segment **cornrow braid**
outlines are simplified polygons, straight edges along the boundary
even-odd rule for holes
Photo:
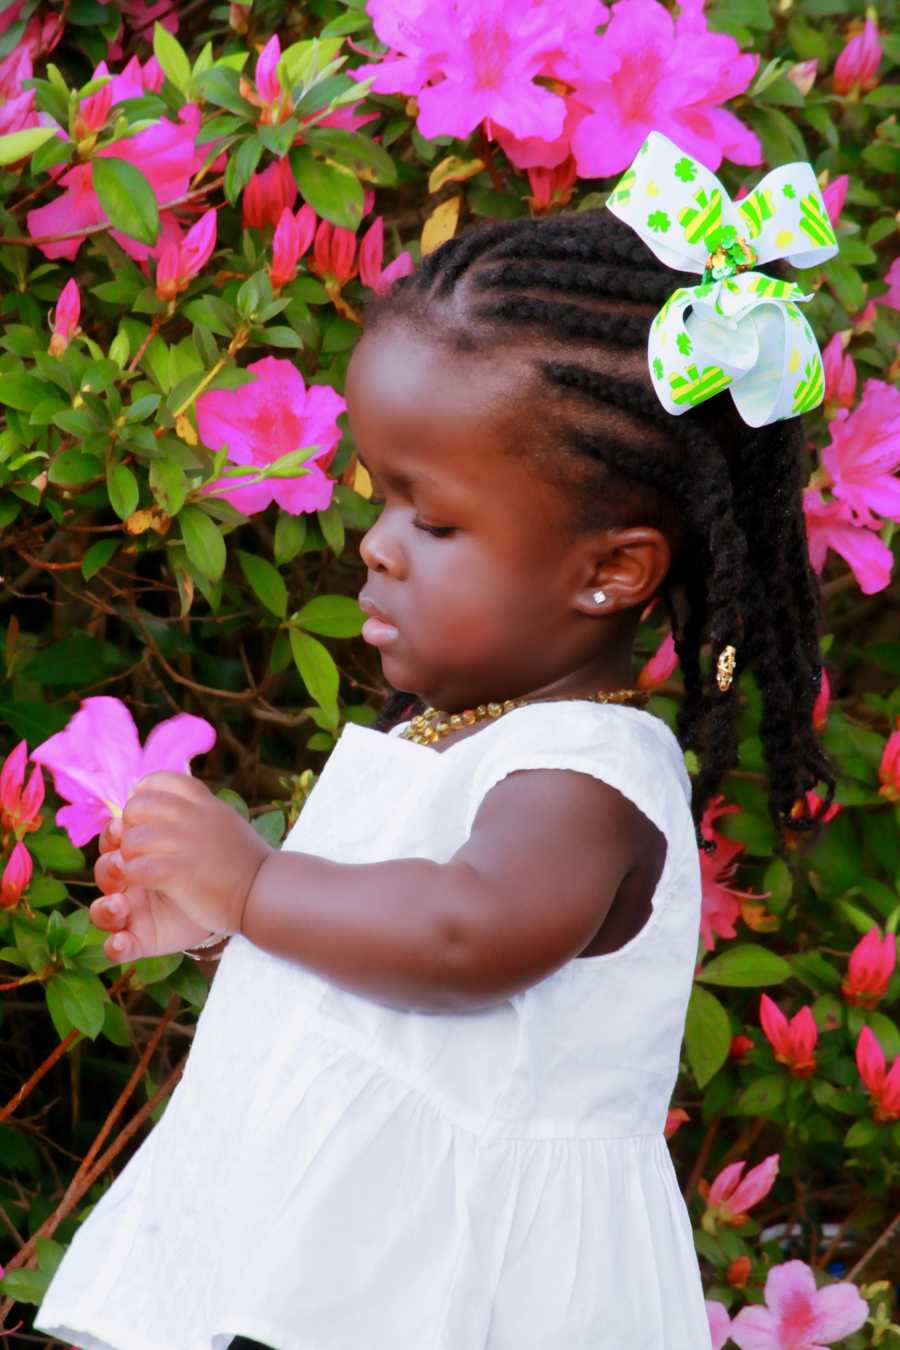
[[[677,287],[695,285],[696,277],[663,266],[633,231],[606,212],[582,211],[542,218],[486,223],[471,228],[428,255],[417,271],[366,306],[365,330],[399,316],[427,325],[429,334],[463,349],[494,350],[501,344],[527,350],[542,396],[556,398],[552,423],[558,470],[553,480],[571,494],[573,527],[584,530],[609,524],[610,501],[635,502],[635,485],[642,489],[634,518],[672,523],[672,511],[687,540],[660,592],[670,623],[685,685],[676,728],[682,746],[695,752],[699,765],[692,807],[699,834],[704,809],[738,759],[737,690],[741,676],[753,675],[761,700],[760,737],[769,777],[768,806],[784,854],[788,832],[816,835],[835,790],[834,772],[816,737],[811,715],[821,678],[819,586],[808,560],[801,500],[805,454],[799,418],[754,430],[743,424],[726,392],[678,417],[666,413],[652,388],[645,358],[649,327],[656,310]],[[384,731],[424,707],[413,693],[394,691],[374,724]],[[725,694],[718,688],[714,657],[730,642],[739,652],[733,685]],[[815,816],[807,807],[805,794],[823,782],[826,798]]]

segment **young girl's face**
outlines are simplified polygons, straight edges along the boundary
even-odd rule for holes
[[[350,363],[345,390],[350,425],[357,452],[372,477],[375,494],[384,501],[382,513],[361,542],[360,553],[369,570],[360,603],[385,622],[371,625],[364,636],[380,648],[384,675],[394,687],[417,693],[431,705],[452,711],[487,701],[519,696],[544,687],[577,666],[586,639],[597,642],[598,628],[573,613],[572,597],[585,566],[584,552],[568,529],[566,499],[529,467],[525,450],[531,433],[529,404],[522,396],[528,369],[525,359],[486,360],[484,355],[459,354],[395,320],[362,337]]]

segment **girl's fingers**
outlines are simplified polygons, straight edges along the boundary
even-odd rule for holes
[[[139,958],[141,954],[137,941],[129,931],[121,931],[106,939],[103,945],[106,955],[112,960],[120,963]]]
[[[121,840],[123,827],[121,818],[113,817],[104,828],[100,835],[99,844],[101,855],[117,848]]]
[[[117,932],[127,926],[131,917],[131,910],[128,898],[124,893],[114,892],[92,902],[89,909],[91,921],[98,928],[105,931]]]
[[[121,863],[121,854],[116,850],[102,855],[95,864],[94,869],[95,880],[100,889],[108,893],[121,889],[124,880]]]

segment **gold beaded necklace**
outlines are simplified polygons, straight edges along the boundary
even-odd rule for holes
[[[565,695],[555,699],[531,699],[523,697],[479,705],[459,713],[449,714],[429,706],[421,713],[412,718],[408,727],[399,736],[420,744],[430,745],[454,731],[489,718],[495,718],[513,709],[533,702],[568,701]],[[649,698],[649,691],[630,689],[622,689],[611,691],[598,691],[593,694],[575,697],[600,703],[632,704],[639,707],[643,706]]]

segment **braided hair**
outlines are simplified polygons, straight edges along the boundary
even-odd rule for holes
[[[692,801],[698,827],[705,806],[738,758],[736,685],[740,673],[752,672],[761,703],[760,736],[769,775],[768,804],[783,855],[786,831],[816,833],[836,790],[833,768],[818,742],[811,720],[822,671],[818,634],[821,602],[817,580],[809,563],[801,501],[804,472],[801,421],[797,417],[753,430],[741,420],[728,393],[721,393],[678,418],[665,411],[650,383],[646,354],[650,321],[674,288],[696,284],[696,277],[663,266],[634,232],[605,210],[481,224],[446,242],[383,296],[372,297],[365,310],[365,332],[398,318],[416,323],[433,339],[461,351],[491,354],[514,345],[528,354],[547,445],[518,447],[571,502],[571,525],[575,531],[631,523],[651,524],[683,540],[659,594],[668,614],[685,686],[676,729],[683,748],[695,751],[699,768]],[[375,726],[385,730],[422,709],[421,699],[397,690],[383,707]],[[714,658],[728,642],[739,652],[735,683],[727,694],[718,689]],[[827,794],[816,816],[810,813],[804,794],[822,781]]]

